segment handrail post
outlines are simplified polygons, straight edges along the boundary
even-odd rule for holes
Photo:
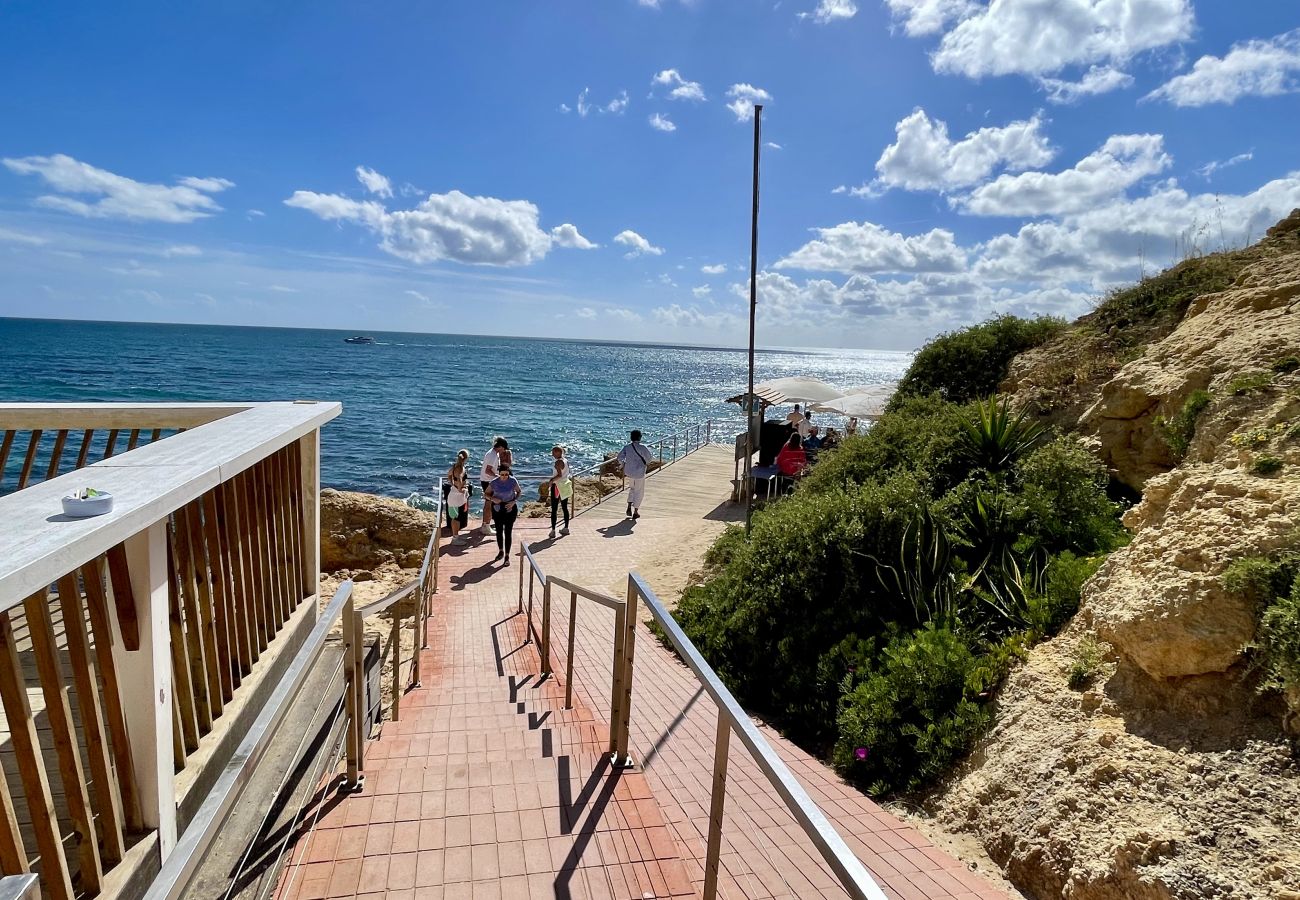
[[[425,610],[427,603],[427,592],[425,588],[425,583],[422,579],[417,585],[414,595],[416,600],[412,624],[413,650],[410,687],[421,687],[421,641],[419,637],[419,631],[425,620]]]
[[[625,668],[623,664],[625,633],[625,618],[627,609],[625,605],[616,610],[612,675],[609,750],[615,768],[619,763],[619,756],[621,709],[623,698],[622,684]]]
[[[705,865],[704,900],[712,900],[716,898],[727,774],[730,726],[721,707],[718,714],[708,836]]]
[[[401,677],[401,654],[400,643],[401,619],[398,607],[394,606],[392,612],[391,640],[393,647],[393,677],[391,689],[392,693],[392,707],[391,720],[397,722],[400,718],[400,706],[402,690]],[[418,609],[415,618],[418,620]]]
[[[345,691],[346,709],[348,718],[346,747],[347,761],[347,776],[346,789],[354,791],[360,790],[364,779],[361,770],[364,751],[364,667],[362,650],[364,623],[361,615],[356,610],[355,597],[349,596],[343,614],[343,624],[345,639]]]
[[[672,460],[673,462],[677,461],[678,453],[678,436],[675,432],[673,438],[673,447]]]
[[[711,441],[711,437],[712,419],[707,419],[705,425],[705,443],[710,445]]]
[[[535,579],[527,558],[523,553],[521,547],[521,558],[520,560],[521,572],[525,570],[525,566],[528,566],[527,614],[525,623],[526,629],[526,639],[525,643],[532,643],[533,639],[533,610]]]
[[[524,609],[523,599],[524,593],[524,584],[526,559],[524,551],[524,542],[521,540],[519,551],[519,583],[518,612],[522,613]]]
[[[623,617],[624,637],[622,643],[622,671],[621,686],[622,694],[619,706],[618,742],[616,750],[622,766],[632,766],[632,761],[629,749],[630,713],[632,700],[637,614],[637,588],[631,575],[629,573],[627,599]]]
[[[161,859],[166,859],[176,845],[177,831],[173,745],[173,675],[170,651],[169,602],[166,520],[157,522],[127,539],[124,545],[130,589],[135,602],[138,626],[138,650],[127,651],[119,616],[110,616],[113,658],[123,698],[149,698],[150,702],[124,702],[134,779],[138,789],[143,825],[158,830]]]
[[[565,686],[566,691],[565,708],[572,709],[572,693],[573,667],[576,627],[577,602],[578,596],[576,591],[571,591],[569,619],[568,646]]]
[[[551,583],[548,578],[544,585],[543,594],[542,626],[540,655],[542,672],[542,676],[550,676],[552,672],[550,661],[551,596]]]

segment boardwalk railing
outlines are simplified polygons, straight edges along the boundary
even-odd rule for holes
[[[654,457],[658,464],[649,474],[671,464],[712,443],[715,425],[714,420],[710,419],[689,426],[673,433],[642,444],[654,450]],[[606,459],[574,471],[570,475],[571,479],[588,478],[599,478],[616,474],[620,479],[620,485],[611,492],[595,499],[585,507],[578,507],[578,496],[575,491],[571,513],[576,516],[579,512],[589,510],[611,496],[626,489],[626,480],[616,460]]]
[[[319,564],[319,428],[339,413],[338,403],[0,405],[0,445],[23,446],[20,464],[10,461],[12,492],[0,498],[0,689],[6,738],[0,751],[6,762],[0,782],[0,875],[39,874],[44,897],[115,895],[130,877],[165,861],[300,638],[315,619]],[[61,513],[61,497],[86,486],[113,494],[113,510],[95,518],[71,519]],[[81,434],[74,462],[67,455],[74,433]]]
[[[813,844],[845,892],[855,900],[885,900],[885,895],[862,863],[850,849],[656,595],[637,573],[629,573],[625,601],[589,590],[554,576],[541,576],[544,583],[542,618],[543,624],[539,654],[543,674],[550,674],[549,621],[553,590],[570,592],[569,628],[566,675],[566,708],[571,707],[575,623],[579,595],[616,611],[612,681],[610,751],[614,769],[634,764],[629,745],[638,604],[642,603],[683,662],[693,671],[701,687],[716,703],[718,713],[705,865],[704,900],[717,898],[730,741],[733,733],[784,803],[798,826]]]

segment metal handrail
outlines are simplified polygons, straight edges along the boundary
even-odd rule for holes
[[[349,579],[341,584],[259,714],[226,765],[144,896],[144,900],[179,900],[195,872],[207,856],[217,831],[249,783],[256,768],[320,654],[333,623],[352,605],[351,593],[353,584]]]
[[[539,583],[545,588],[546,576],[539,563],[527,543],[521,540],[519,554],[519,589],[518,612],[525,612],[524,597],[524,580],[528,577],[525,643],[531,643],[537,634],[532,622],[533,616],[534,584]],[[549,609],[544,609],[543,631],[548,633],[549,623]],[[543,643],[543,653],[549,652]]]
[[[0,900],[39,900],[40,895],[38,875],[28,873],[26,874],[0,877]]]
[[[701,685],[717,704],[718,715],[710,825],[706,854],[704,898],[710,900],[716,895],[729,739],[733,730],[763,774],[776,790],[799,826],[810,839],[849,895],[857,900],[885,900],[885,895],[865,867],[821,812],[796,778],[651,589],[637,573],[629,573],[627,613],[634,618],[637,599],[644,600],[647,608],[683,661],[695,674]],[[629,692],[632,665],[630,659],[627,664]],[[635,628],[629,628],[633,642]]]

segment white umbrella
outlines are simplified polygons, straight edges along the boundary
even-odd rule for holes
[[[787,377],[764,382],[755,386],[755,392],[771,391],[784,395],[786,402],[815,402],[826,401],[841,396],[842,392],[838,389],[817,379],[806,377]]]
[[[828,412],[863,419],[876,419],[882,415],[892,393],[892,388],[852,394],[815,404],[811,408],[817,412]]]

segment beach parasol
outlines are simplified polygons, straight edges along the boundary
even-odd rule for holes
[[[866,390],[814,404],[811,409],[817,412],[830,412],[861,419],[876,419],[882,415],[893,391],[892,386]]]
[[[841,396],[842,392],[828,384],[817,379],[799,376],[774,379],[754,386],[755,394],[760,396],[765,392],[782,395],[784,401],[789,403],[804,402],[818,402],[830,400]]]

